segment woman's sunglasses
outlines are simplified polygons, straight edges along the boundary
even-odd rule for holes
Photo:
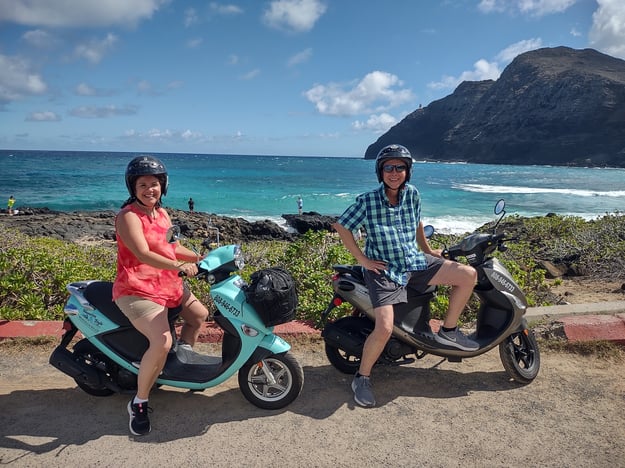
[[[387,173],[391,173],[394,170],[399,173],[402,173],[406,171],[407,167],[406,165],[402,164],[393,165],[391,164],[385,164],[387,165],[383,165],[383,171]]]

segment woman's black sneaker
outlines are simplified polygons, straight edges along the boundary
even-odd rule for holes
[[[152,410],[148,406],[148,402],[138,403],[134,403],[132,399],[128,404],[127,408],[130,417],[129,422],[129,428],[131,433],[138,436],[145,435],[151,431],[151,427],[148,415],[148,412]]]

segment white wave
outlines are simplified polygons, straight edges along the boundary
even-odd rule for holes
[[[571,195],[586,197],[625,197],[625,191],[621,190],[611,191],[585,190],[578,189],[558,188],[545,188],[514,186],[503,186],[472,184],[453,184],[452,187],[459,190],[481,193],[501,193],[528,194],[551,193]]]

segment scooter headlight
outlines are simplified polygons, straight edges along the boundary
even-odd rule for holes
[[[234,249],[234,263],[239,270],[243,269],[245,265],[243,254],[243,253],[239,245],[236,245]]]

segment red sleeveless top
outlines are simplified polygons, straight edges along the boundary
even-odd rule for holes
[[[169,308],[178,306],[181,302],[183,290],[183,284],[177,270],[164,270],[140,262],[116,233],[117,247],[117,275],[113,285],[113,301],[122,296],[137,296],[145,298]],[[139,217],[144,235],[150,250],[172,260],[176,259],[175,253],[176,245],[168,243],[166,239],[166,232],[171,225],[168,218],[162,208],[156,209],[156,218],[152,218],[134,206],[133,203],[123,208],[120,214],[126,211],[131,211]]]

